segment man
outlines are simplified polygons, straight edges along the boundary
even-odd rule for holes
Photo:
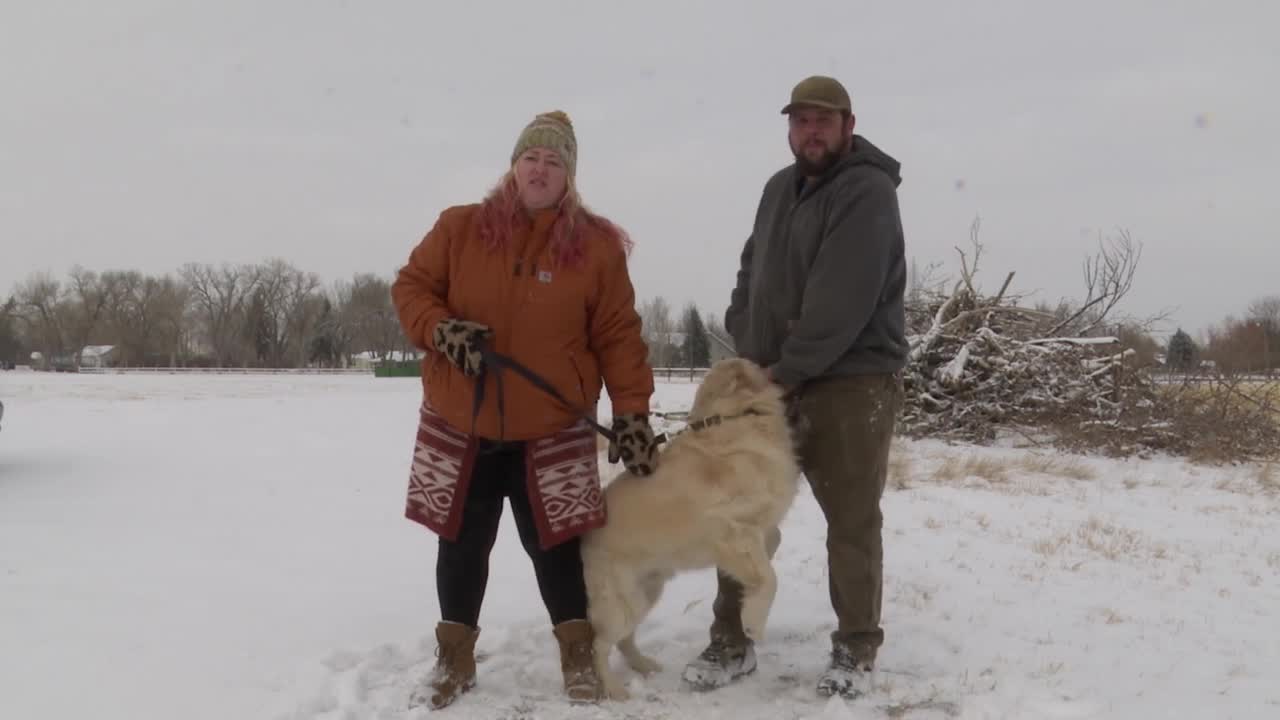
[[[855,697],[867,689],[868,675],[884,637],[880,624],[882,589],[882,519],[880,501],[886,481],[889,448],[902,396],[900,371],[906,360],[904,293],[906,278],[903,233],[898,205],[899,163],[854,132],[855,119],[846,89],[834,78],[815,76],[798,83],[782,113],[789,116],[789,143],[796,161],[767,181],[740,264],[725,323],[740,355],[767,367],[773,380],[788,392],[802,467],[828,524],[827,540],[830,598],[836,616],[829,665],[816,684],[820,695]],[[741,622],[742,587],[720,572],[709,647],[685,668],[684,679],[697,690],[719,687],[756,670],[753,638],[746,637]],[[780,533],[769,539],[771,556],[780,541]]]

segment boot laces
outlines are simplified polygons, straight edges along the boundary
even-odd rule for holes
[[[718,664],[741,657],[745,652],[740,643],[733,643],[725,638],[717,636],[711,639],[709,644],[703,652],[701,656],[704,660]]]
[[[832,649],[831,658],[831,667],[834,669],[851,672],[864,672],[869,670],[869,665],[860,654],[854,652],[854,650],[843,645],[837,645]]]

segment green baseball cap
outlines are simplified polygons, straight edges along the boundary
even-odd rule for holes
[[[782,108],[781,113],[788,114],[798,107],[807,106],[852,112],[850,99],[846,90],[840,82],[834,78],[825,76],[811,76],[798,83],[792,90],[790,102]]]

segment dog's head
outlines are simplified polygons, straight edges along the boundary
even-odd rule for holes
[[[709,370],[696,392],[690,415],[696,417],[704,417],[715,414],[724,415],[737,415],[749,411],[765,414],[785,414],[785,407],[782,399],[783,391],[779,386],[769,380],[763,368],[751,361],[741,358],[728,358],[715,363]]]

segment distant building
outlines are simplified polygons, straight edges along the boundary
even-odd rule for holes
[[[80,368],[98,369],[112,367],[117,363],[117,353],[114,345],[96,345],[94,346],[85,346],[80,352]]]
[[[390,351],[384,361],[380,354],[370,351],[365,351],[351,356],[351,368],[371,369],[384,362],[393,363],[409,363],[421,360],[426,355],[423,351],[415,349],[407,352],[401,351]]]

